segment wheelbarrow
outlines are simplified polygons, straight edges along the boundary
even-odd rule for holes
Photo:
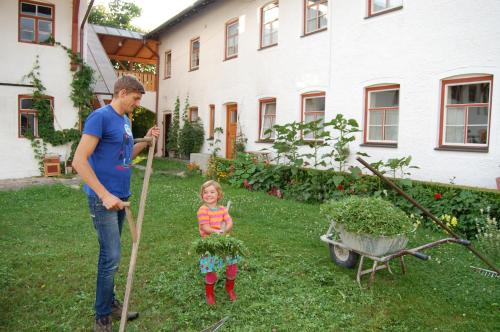
[[[361,288],[361,278],[363,275],[370,274],[367,288],[370,288],[374,281],[376,272],[383,269],[387,269],[392,274],[389,262],[394,259],[399,259],[401,266],[402,274],[406,274],[407,270],[403,256],[411,255],[422,260],[427,260],[431,257],[421,252],[424,250],[448,243],[455,243],[467,246],[471,244],[468,240],[453,238],[445,238],[410,249],[399,249],[401,242],[397,238],[393,240],[383,238],[372,241],[370,252],[360,250],[360,246],[353,247],[341,241],[339,237],[339,227],[334,220],[332,221],[326,233],[319,238],[323,241],[328,244],[331,258],[334,263],[345,268],[354,268],[359,260],[356,279]],[[363,269],[363,264],[366,258],[373,261],[372,267],[368,269]]]
[[[423,214],[448,233],[451,237],[442,239],[432,242],[410,249],[405,249],[404,246],[394,251],[390,250],[379,255],[375,255],[343,243],[338,236],[336,228],[338,228],[334,220],[326,233],[319,238],[329,244],[330,254],[332,259],[337,265],[349,268],[354,268],[359,258],[360,258],[356,280],[361,287],[361,276],[370,274],[370,278],[368,284],[369,289],[374,281],[376,271],[386,269],[391,273],[389,262],[393,259],[399,258],[403,275],[407,270],[404,260],[404,256],[411,255],[423,260],[428,260],[429,256],[420,251],[448,243],[456,243],[462,245],[492,269],[492,271],[485,270],[495,276],[500,275],[500,270],[473,247],[470,241],[463,239],[445,224],[431,213],[395,184],[384,176],[363,159],[358,156],[357,160],[389,186],[408,201],[415,207],[422,211]],[[374,262],[372,268],[363,270],[363,264],[365,259],[370,259]]]

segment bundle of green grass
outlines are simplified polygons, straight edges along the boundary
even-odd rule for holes
[[[234,257],[239,256],[243,257],[247,255],[248,251],[246,247],[243,242],[233,237],[225,235],[221,235],[214,233],[209,236],[199,239],[194,242],[194,246],[195,252],[201,256],[207,255],[223,257]]]

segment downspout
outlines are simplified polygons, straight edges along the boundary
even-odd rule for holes
[[[157,121],[156,122],[157,126],[161,121],[159,111],[159,87],[160,67],[160,57],[157,53],[156,75],[156,80],[155,84],[156,92],[156,104],[155,102],[156,115]],[[161,145],[164,152],[165,147],[164,145],[165,139],[163,139],[163,141]],[[157,150],[159,150],[160,144],[156,144]],[[163,125],[161,130],[163,130],[164,126]]]
[[[94,0],[91,0],[81,24],[80,31],[80,55],[82,58],[83,60],[83,47],[84,47],[83,43],[83,39],[84,27],[91,10],[94,2]]]
[[[77,51],[78,43],[78,20],[79,16],[80,0],[73,0],[73,5],[72,26],[72,35],[71,50],[73,54],[76,54],[78,50]],[[77,64],[72,62],[71,65],[71,71],[76,71],[77,67]]]

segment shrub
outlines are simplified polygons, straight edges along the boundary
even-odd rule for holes
[[[309,203],[320,203],[334,199],[340,199],[350,195],[367,196],[380,196],[390,201],[409,215],[413,214],[418,217],[423,217],[422,212],[415,207],[398,193],[387,187],[375,176],[367,175],[361,175],[357,172],[341,172],[294,167],[286,165],[273,165],[266,163],[258,163],[251,167],[247,167],[248,162],[242,163],[216,157],[212,162],[211,166],[215,174],[221,175],[217,180],[226,181],[240,187],[244,182],[243,174],[254,190],[267,192],[273,188],[280,189],[284,197],[290,198]],[[458,220],[456,231],[465,235],[469,238],[473,238],[478,228],[484,226],[487,219],[480,213],[489,209],[489,213],[492,218],[500,219],[500,194],[493,190],[464,187],[454,185],[395,179],[396,183],[408,194],[438,218],[443,215],[455,216]],[[427,227],[435,228],[434,223],[424,216],[423,225]],[[238,165],[244,166],[244,172],[236,173]]]
[[[192,122],[188,121],[184,123],[184,125],[180,132],[179,141],[179,148],[180,154],[188,158],[189,158],[190,153],[196,153],[200,151],[203,144],[204,137],[204,133],[203,126],[199,120]]]
[[[169,129],[169,135],[167,145],[167,149],[173,153],[174,154],[178,153],[179,147],[179,139],[180,117],[180,104],[179,97],[177,96],[174,109],[172,122]]]
[[[144,137],[149,129],[155,125],[156,119],[156,114],[152,112],[146,108],[142,107],[138,107],[133,111],[132,122],[132,130],[134,138],[140,138]]]
[[[353,196],[337,201],[330,201],[321,205],[321,213],[329,219],[343,225],[348,232],[360,234],[366,234],[382,236],[388,236],[406,234],[410,233],[414,228],[413,221],[400,209],[396,207],[391,203],[378,197],[362,197]]]
[[[496,219],[491,217],[488,210],[484,215],[484,211],[480,211],[486,220],[485,222],[477,225],[478,232],[476,236],[478,243],[478,247],[486,253],[490,257],[496,262],[500,262],[500,232],[499,225]]]

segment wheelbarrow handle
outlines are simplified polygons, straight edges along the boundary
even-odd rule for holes
[[[410,252],[411,254],[417,258],[421,259],[422,260],[427,260],[431,257],[427,255],[420,252]]]

